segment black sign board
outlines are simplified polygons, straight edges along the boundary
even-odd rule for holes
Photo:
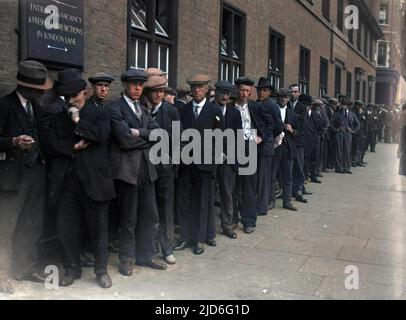
[[[57,68],[72,67],[83,69],[84,24],[84,0],[20,0],[20,57],[22,60],[29,59],[37,60],[45,63],[47,66]]]

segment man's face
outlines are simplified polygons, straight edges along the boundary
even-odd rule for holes
[[[299,87],[293,87],[291,88],[292,94],[292,99],[293,101],[297,101],[299,97],[301,94],[300,89],[299,91]]]
[[[288,95],[284,96],[279,96],[278,98],[278,102],[280,106],[285,107],[287,106],[290,99],[290,96],[286,96]]]
[[[192,95],[194,100],[199,103],[203,101],[206,97],[209,89],[208,85],[192,85],[191,87]]]
[[[223,106],[229,103],[230,101],[231,93],[227,91],[217,90],[216,89],[215,95],[215,99],[218,104]]]
[[[86,91],[84,90],[75,95],[69,96],[67,100],[70,106],[74,107],[80,110],[85,105],[86,101]]]
[[[240,85],[238,89],[239,95],[239,100],[244,101],[246,101],[251,95],[252,91],[252,87],[247,85]]]
[[[342,106],[342,110],[346,111],[350,108],[348,106],[343,104]]]
[[[93,86],[93,91],[96,97],[101,100],[103,101],[107,99],[110,89],[110,84],[106,82],[99,82],[94,85]]]
[[[271,94],[271,92],[270,88],[260,88],[257,90],[258,98],[259,101],[263,101],[269,98]]]
[[[163,88],[161,89],[152,90],[150,94],[150,102],[155,106],[156,106],[163,102],[165,94],[165,92]]]
[[[173,105],[175,104],[175,100],[176,96],[171,94],[166,94],[165,96],[165,100],[169,103]]]
[[[215,102],[215,92],[213,89],[211,92],[210,90],[209,100],[213,102],[214,100]]]
[[[144,83],[141,81],[134,81],[126,83],[126,92],[129,98],[135,101],[138,101],[140,98],[143,92],[143,87]]]

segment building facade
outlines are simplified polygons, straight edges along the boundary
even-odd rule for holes
[[[385,38],[378,42],[377,75],[377,103],[393,106],[402,102],[404,93],[405,81],[403,77],[406,76],[404,68],[405,56],[404,57],[405,39],[404,35],[405,21],[405,12],[406,8],[405,1],[401,0],[379,0],[379,10],[377,14],[380,26],[383,31]]]
[[[262,76],[270,76],[275,88],[285,87],[298,82],[303,92],[318,96],[324,94],[335,96],[341,93],[369,102],[375,102],[377,44],[383,34],[373,12],[379,11],[375,1],[357,0],[162,0],[99,0],[84,2],[83,29],[83,69],[85,77],[96,72],[109,72],[119,79],[120,74],[128,67],[139,68],[158,67],[167,73],[171,86],[175,87],[184,83],[188,77],[196,73],[206,73],[215,81],[219,79],[233,81],[240,76],[245,75],[257,79]],[[0,41],[5,48],[0,53],[0,61],[4,67],[0,72],[0,94],[4,94],[13,88],[18,62],[21,57],[21,8],[25,1],[40,3],[45,7],[50,0],[3,0],[0,5]],[[349,17],[353,12],[349,6],[355,6],[359,14],[359,29],[346,28]],[[117,80],[113,87],[113,95],[118,95],[122,87]],[[58,67],[52,64],[54,78]],[[65,0],[72,5],[80,0]]]

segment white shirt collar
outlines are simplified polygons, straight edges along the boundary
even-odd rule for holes
[[[248,107],[248,103],[244,104],[245,105],[240,105],[236,103],[235,104],[236,108],[240,110],[244,110]]]
[[[21,104],[25,109],[27,104],[28,104],[28,100],[25,98],[17,91],[17,95],[20,101]]]
[[[156,106],[155,107],[155,111],[158,111],[162,105],[162,102],[161,102]]]
[[[203,108],[206,103],[207,99],[205,98],[202,102],[198,103],[193,100],[193,107],[199,106],[197,107],[202,108]]]
[[[134,106],[132,105],[136,102],[130,98],[126,95],[124,94],[123,96],[127,103],[131,106]]]

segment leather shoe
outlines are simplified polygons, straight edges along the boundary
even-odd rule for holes
[[[321,184],[322,182],[316,178],[314,178],[310,180],[312,181],[310,182],[314,183]]]
[[[267,213],[257,213],[257,216],[266,216],[269,214]],[[269,210],[269,209],[268,208],[268,210]]]
[[[298,195],[296,198],[297,201],[303,203],[308,203],[307,199],[304,198],[303,195]]]
[[[224,235],[231,239],[237,239],[237,233],[233,232],[235,231],[227,230],[226,230],[222,233],[224,233]]]
[[[358,163],[358,165],[357,163],[358,167],[362,167],[364,168],[367,166],[362,163]]]
[[[34,282],[37,283],[44,283],[46,279],[46,276],[37,272],[34,273],[29,275],[27,275],[23,276],[21,280]]]
[[[251,234],[255,232],[255,228],[253,227],[248,227],[244,228],[244,233],[247,234]]]
[[[211,247],[216,247],[217,245],[216,241],[214,239],[210,239],[206,241],[206,244]]]
[[[193,253],[196,255],[202,255],[204,252],[205,251],[203,243],[196,243],[195,247],[194,245]]]
[[[186,248],[191,248],[191,246],[188,242],[184,241],[180,241],[176,246],[175,244],[174,250],[177,251],[182,251],[188,249]]]
[[[129,277],[133,275],[133,264],[131,263],[120,263],[119,266],[119,273],[123,275],[124,276]]]
[[[97,281],[100,287],[104,289],[111,288],[112,286],[112,280],[110,276],[106,273],[104,274],[97,275]]]
[[[338,170],[334,171],[339,174],[344,174],[347,172],[339,170]]]
[[[285,209],[292,211],[298,211],[298,210],[295,206],[294,207],[292,203],[286,203],[288,204],[284,204],[283,207]]]
[[[353,173],[351,171],[347,171],[344,173],[352,175]]]
[[[79,279],[82,277],[79,275],[75,275],[71,273],[65,273],[65,274],[61,280],[60,281],[59,285],[63,287],[67,287],[73,285],[74,281]]]
[[[148,267],[155,270],[165,270],[167,269],[167,265],[164,263],[156,259],[153,259],[145,263],[140,263],[139,265],[144,267]]]
[[[276,202],[275,201],[271,201],[268,208],[269,211],[273,210],[276,206]]]
[[[301,193],[304,195],[313,195],[313,193],[309,192],[306,190],[305,190]]]

